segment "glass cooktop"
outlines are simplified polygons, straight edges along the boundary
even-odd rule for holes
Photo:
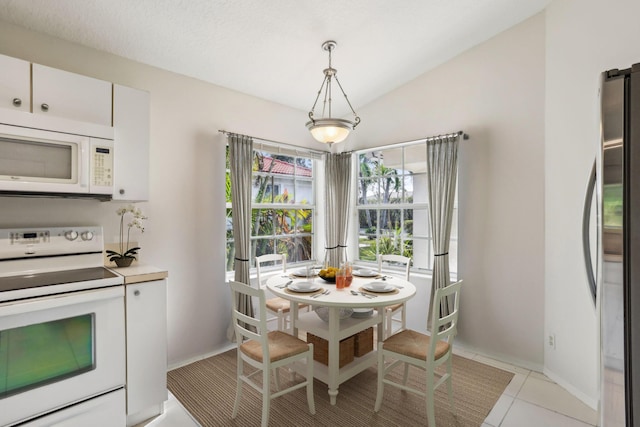
[[[119,276],[103,267],[89,268],[32,274],[6,277],[0,277],[0,292],[10,291],[71,283],[83,282],[106,279],[115,278]]]

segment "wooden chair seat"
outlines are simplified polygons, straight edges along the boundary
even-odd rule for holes
[[[289,334],[279,331],[272,331],[267,334],[269,362],[275,362],[308,351],[309,347],[307,343]],[[257,362],[263,363],[263,356],[262,344],[258,341],[254,340],[250,340],[240,345],[240,351]]]
[[[285,313],[289,313],[291,308],[290,301],[280,297],[275,297],[266,300],[266,306],[269,311],[276,313],[280,312]],[[308,306],[307,304],[299,304],[300,309],[304,308]]]
[[[417,359],[426,360],[431,341],[431,337],[416,331],[410,330],[404,330],[384,340],[384,346],[385,350]],[[438,341],[435,349],[434,360],[438,360],[448,352],[450,345],[445,341]]]

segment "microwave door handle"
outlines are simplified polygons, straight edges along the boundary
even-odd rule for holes
[[[80,151],[79,174],[80,180],[79,178],[80,187],[87,188],[89,184],[89,159],[90,145],[89,140],[83,140],[80,144]]]

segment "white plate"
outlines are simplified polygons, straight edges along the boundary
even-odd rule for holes
[[[352,273],[357,276],[364,277],[374,277],[378,275],[378,273],[374,271],[370,271],[369,273],[365,274],[363,273],[359,270],[353,270],[353,272]]]
[[[312,283],[311,286],[305,287],[300,287],[299,284],[294,283],[290,285],[286,288],[288,289],[295,292],[305,293],[314,292],[320,289],[321,287],[320,285]],[[304,283],[310,283],[308,282],[301,282]]]
[[[368,283],[364,285],[363,284],[363,288],[369,291],[383,293],[390,292],[396,289],[395,286],[387,284],[383,287],[382,288],[375,286],[372,285],[375,283],[380,283],[378,282],[371,282],[373,283]]]

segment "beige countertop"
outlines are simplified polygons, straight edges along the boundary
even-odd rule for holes
[[[159,280],[169,277],[168,276],[168,271],[150,265],[142,264],[132,264],[131,266],[119,268],[117,267],[107,266],[111,271],[124,277],[124,284],[130,284]]]

